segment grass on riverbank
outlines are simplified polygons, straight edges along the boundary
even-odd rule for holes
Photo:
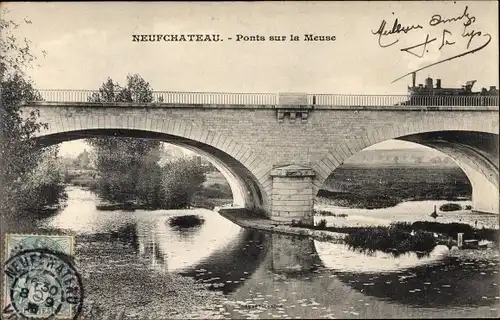
[[[450,246],[456,243],[457,233],[464,233],[464,239],[488,240],[500,244],[500,231],[497,229],[491,229],[485,228],[477,229],[467,224],[457,223],[445,223],[421,221],[412,223],[404,222],[397,222],[393,223],[389,226],[359,227],[345,227],[327,226],[327,220],[321,219],[315,226],[306,226],[299,223],[293,223],[292,226],[299,227],[303,227],[315,230],[321,230],[348,234],[344,240],[347,245],[353,249],[371,252],[377,250],[385,252],[389,252],[397,255],[412,251],[417,252],[429,253],[437,244],[444,244]]]
[[[445,223],[425,221],[418,221],[413,223],[401,222],[393,223],[392,225],[406,231],[417,230],[421,230],[435,233],[455,239],[457,239],[458,233],[463,233],[464,239],[489,240],[500,244],[500,230],[488,228],[474,228],[468,224],[460,223]]]
[[[330,211],[323,210],[319,210],[313,209],[313,213],[314,215],[325,216],[335,217],[344,218],[348,216],[348,215],[343,213],[337,214]]]
[[[215,207],[220,206],[228,205],[233,203],[232,192],[229,186],[230,185],[226,185],[218,183],[214,183],[212,184],[206,185],[193,196],[191,200],[191,205],[194,207],[204,208],[212,211]]]
[[[438,243],[437,239],[433,235],[433,233],[424,231],[418,231],[413,234],[404,230],[394,227],[375,227],[373,228],[361,228],[347,235],[344,239],[345,242],[350,248],[361,251],[373,252],[377,250],[384,252],[391,253],[396,256],[405,253],[415,251],[426,253],[430,253]]]
[[[391,223],[390,227],[347,227],[327,226],[326,220],[322,219],[317,225],[307,227],[316,230],[323,230],[344,233],[355,233],[361,230],[367,230],[377,228],[395,228],[410,233],[413,231],[422,231],[440,234],[445,237],[456,239],[459,232],[460,233],[464,233],[464,239],[472,239],[493,241],[499,243],[500,233],[500,229],[482,228],[474,228],[468,224],[460,223],[445,223],[426,221],[418,221],[413,223],[405,222],[397,222]]]
[[[193,207],[200,208],[204,208],[210,210],[214,210],[215,207],[219,207],[232,204],[233,202],[232,198],[206,198],[198,195],[194,195],[191,201],[191,206]]]

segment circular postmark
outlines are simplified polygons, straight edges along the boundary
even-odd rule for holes
[[[69,258],[63,254],[45,249],[25,250],[8,259],[3,269],[6,275],[5,291],[8,301],[5,309],[24,318],[33,319],[75,319],[81,311],[83,299],[83,290],[80,276]]]

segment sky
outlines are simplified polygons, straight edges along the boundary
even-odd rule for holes
[[[354,94],[406,94],[411,81],[410,75],[392,84],[392,81],[411,71],[482,46],[491,38],[490,43],[476,52],[417,72],[417,83],[423,83],[426,77],[441,78],[443,87],[458,87],[470,80],[477,80],[475,90],[492,85],[498,86],[498,5],[496,1],[416,2],[309,2],[285,2],[202,3],[118,2],[49,2],[3,3],[10,10],[6,17],[15,21],[29,20],[33,23],[21,27],[17,35],[32,40],[32,50],[39,56],[38,67],[27,71],[39,89],[96,89],[109,77],[121,83],[125,81],[127,74],[139,73],[156,91],[266,92],[349,93]],[[223,42],[134,42],[132,35],[151,34],[186,34],[190,33],[219,34]],[[411,31],[380,36],[376,33],[385,19],[386,25],[382,30],[391,31],[396,18],[402,27],[416,26]],[[335,36],[335,41],[316,42],[304,40],[306,34]],[[265,41],[235,41],[238,34],[245,36],[263,36]],[[406,49],[424,42],[427,36],[437,39],[427,45]],[[439,16],[442,21],[462,17],[457,20],[430,26]],[[269,36],[285,36],[286,41],[270,41]],[[298,35],[300,41],[290,41],[290,34]],[[81,149],[82,145],[72,141],[72,149]],[[463,33],[475,34],[468,45],[469,36]],[[44,58],[42,51],[48,52]],[[467,21],[472,22],[465,28]]]

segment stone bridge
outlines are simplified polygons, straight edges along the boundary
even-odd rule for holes
[[[434,97],[430,100],[407,104],[408,96],[365,96],[286,94],[233,94],[155,93],[155,103],[86,102],[91,92],[79,92],[76,96],[60,91],[57,98],[51,97],[54,91],[41,92],[45,101],[25,103],[22,109],[26,113],[38,108],[41,122],[48,123],[48,128],[42,130],[35,138],[43,147],[71,140],[101,136],[117,136],[156,139],[187,148],[209,158],[228,180],[233,193],[234,205],[260,209],[271,219],[284,221],[299,220],[312,224],[312,211],[315,196],[330,175],[351,156],[371,145],[391,139],[410,141],[431,147],[447,154],[464,170],[472,185],[473,210],[498,214],[499,208],[498,192],[499,174],[499,134],[498,97],[491,97],[493,103],[485,104],[474,97]]]

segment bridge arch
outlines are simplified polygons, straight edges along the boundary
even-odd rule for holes
[[[115,136],[154,139],[180,146],[204,156],[218,168],[228,181],[232,190],[234,205],[249,208],[260,208],[267,211],[270,205],[269,200],[272,187],[272,181],[269,175],[272,165],[251,148],[247,147],[243,141],[239,141],[227,134],[201,126],[191,121],[186,120],[148,117],[141,113],[133,114],[101,114],[97,116],[90,112],[84,114],[70,115],[62,113],[52,113],[51,118],[43,117],[39,121],[48,123],[48,127],[37,134],[34,138],[40,146],[47,146],[67,141],[102,136]],[[24,109],[29,112],[30,107]]]
[[[394,139],[412,142],[427,146],[442,152],[451,157],[467,176],[472,186],[472,192],[473,210],[492,213],[499,213],[498,189],[499,179],[499,128],[497,118],[489,122],[463,122],[451,121],[443,123],[442,121],[431,121],[427,118],[413,120],[400,124],[389,125],[377,130],[367,131],[360,135],[351,137],[331,150],[323,157],[313,165],[316,175],[313,185],[313,193],[316,194],[336,168],[337,168],[353,155],[370,146],[387,140]]]

